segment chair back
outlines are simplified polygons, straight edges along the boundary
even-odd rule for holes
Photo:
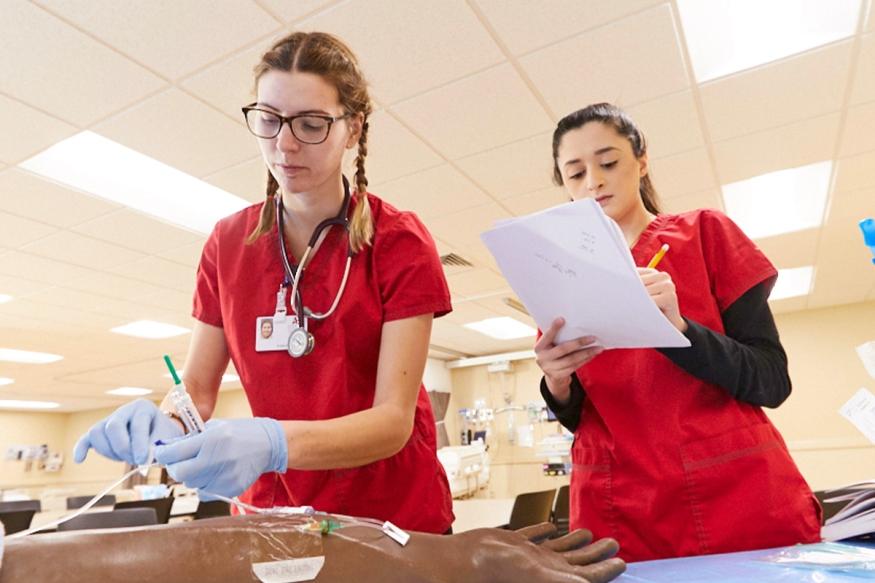
[[[174,497],[170,496],[165,498],[146,500],[139,500],[123,502],[119,502],[114,505],[114,510],[136,508],[151,508],[155,510],[157,522],[159,524],[164,524],[168,523],[172,506],[174,501]]]
[[[230,516],[230,505],[226,502],[217,500],[215,501],[203,501],[199,502],[194,518],[196,520],[227,516]]]
[[[519,494],[516,498],[511,513],[510,521],[507,527],[511,530],[516,530],[520,528],[545,522],[550,522],[551,514],[556,493],[555,489]]]
[[[31,522],[36,511],[32,509],[27,510],[22,510],[0,511],[0,521],[3,525],[7,535],[26,530],[30,528]]]
[[[0,512],[19,510],[33,510],[38,513],[41,512],[41,500],[21,500],[19,501],[8,501],[0,502]]]
[[[109,511],[87,512],[59,525],[57,531],[70,531],[92,529],[103,529],[154,525],[158,523],[154,508],[131,508]]]
[[[68,497],[66,500],[66,505],[67,509],[77,509],[82,507],[93,498],[93,494],[89,496],[80,496]],[[101,497],[94,506],[114,506],[116,499],[115,495],[106,495]]]
[[[556,525],[559,535],[567,534],[569,529],[569,485],[565,485],[560,487],[557,493],[553,508],[552,517],[552,522]]]

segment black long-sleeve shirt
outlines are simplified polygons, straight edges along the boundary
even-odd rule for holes
[[[791,384],[787,368],[787,356],[781,344],[773,316],[768,305],[768,297],[775,280],[771,278],[748,290],[721,314],[725,335],[685,318],[688,328],[684,335],[692,342],[689,348],[661,348],[657,349],[674,363],[693,376],[722,388],[736,399],[754,405],[775,408],[785,401],[791,392]],[[577,375],[573,373],[571,379],[570,401],[561,406],[547,388],[545,377],[541,381],[541,394],[561,424],[574,433],[578,426],[586,393]]]

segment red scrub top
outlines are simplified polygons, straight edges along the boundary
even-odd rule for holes
[[[320,420],[340,417],[373,407],[382,327],[385,322],[426,314],[444,315],[451,310],[449,291],[432,237],[414,214],[398,210],[373,195],[368,195],[375,226],[374,242],[353,256],[347,286],[336,312],[323,321],[309,320],[309,329],[315,337],[315,350],[301,358],[293,358],[286,352],[255,352],[256,317],[274,315],[277,290],[284,277],[276,229],[247,246],[245,239],[256,227],[263,204],[257,204],[219,221],[206,243],[198,272],[193,314],[201,322],[223,328],[230,355],[244,387],[253,415],[283,420]],[[420,386],[412,434],[403,449],[392,457],[357,468],[320,471],[289,470],[284,474],[264,474],[241,498],[259,507],[310,505],[321,511],[389,520],[404,529],[436,533],[446,532],[453,522],[452,503],[446,474],[437,459],[435,421],[424,386]],[[302,276],[300,286],[305,306],[318,313],[328,311],[340,285],[346,260],[347,233],[336,226],[330,230]],[[357,201],[350,201],[350,217]]]
[[[620,556],[629,561],[729,552],[820,541],[820,508],[789,454],[784,441],[760,407],[738,401],[721,388],[691,376],[655,349],[619,349],[604,352],[576,371],[587,394],[572,450],[573,468],[570,493],[570,528],[590,528],[597,537],[614,537],[620,542]],[[674,215],[659,215],[647,227],[632,250],[636,265],[645,265],[664,242],[671,248],[657,268],[670,274],[676,285],[680,311],[684,316],[722,334],[721,313],[750,288],[777,273],[771,263],[728,217],[716,211],[703,210]]]

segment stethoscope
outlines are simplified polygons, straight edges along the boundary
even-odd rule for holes
[[[277,195],[276,205],[279,249],[284,269],[284,278],[277,296],[278,311],[285,311],[286,288],[292,286],[292,305],[298,325],[290,332],[287,350],[291,356],[297,358],[307,355],[315,348],[315,338],[308,330],[308,319],[322,320],[334,313],[345,290],[350,269],[353,253],[349,238],[349,221],[347,214],[351,197],[348,180],[343,176],[344,199],[340,210],[336,216],[320,222],[315,228],[296,269],[293,270],[288,260],[284,237],[284,212],[281,195]],[[347,234],[347,257],[343,277],[330,309],[323,313],[315,313],[304,305],[299,286],[306,262],[323,232],[334,225],[342,226]]]

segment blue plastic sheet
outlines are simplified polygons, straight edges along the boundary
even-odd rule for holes
[[[734,553],[630,563],[626,573],[617,579],[617,583],[695,583],[706,582],[741,583],[760,582],[764,583],[781,582],[806,583],[860,583],[864,581],[875,581],[872,573],[851,572],[784,565],[770,562],[764,559],[790,549],[818,548],[818,545],[798,545],[794,547],[789,547]],[[875,543],[853,543],[857,546],[875,548]]]

